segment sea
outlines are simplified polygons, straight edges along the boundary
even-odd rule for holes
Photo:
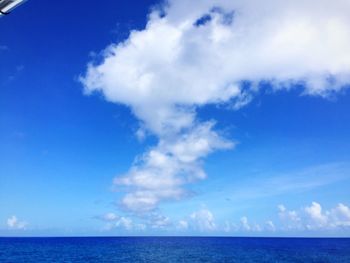
[[[350,263],[350,239],[346,238],[250,238],[212,237],[73,237],[65,238],[0,238],[0,263],[30,263],[51,262],[49,263],[64,262],[175,262],[268,262],[315,262]]]

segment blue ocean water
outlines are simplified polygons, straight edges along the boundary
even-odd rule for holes
[[[22,262],[29,263],[48,262],[52,263],[59,262],[249,262],[335,262],[350,263],[350,239],[336,239],[270,238],[236,238],[214,237],[85,237],[83,238],[0,238],[0,263],[10,263]]]

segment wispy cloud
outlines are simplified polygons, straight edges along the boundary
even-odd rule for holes
[[[239,183],[229,189],[225,190],[226,192],[230,192],[229,200],[240,200],[274,196],[291,193],[301,192],[311,190],[315,188],[324,186],[344,180],[350,179],[350,167],[345,163],[332,163],[330,164],[322,165],[310,167],[302,170],[289,173],[274,175],[269,175],[263,174],[256,178],[251,179],[247,178],[241,179]]]

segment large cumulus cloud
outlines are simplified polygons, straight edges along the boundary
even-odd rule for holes
[[[121,202],[123,206],[133,211],[147,211],[155,209],[162,200],[179,199],[187,195],[183,185],[206,177],[202,167],[202,159],[215,150],[232,148],[234,144],[220,135],[214,128],[214,120],[201,123],[196,119],[196,107],[208,104],[228,104],[237,109],[247,104],[261,88],[261,82],[269,82],[274,90],[290,89],[296,86],[303,87],[302,94],[326,97],[347,88],[350,81],[350,2],[346,0],[329,1],[323,0],[317,2],[309,0],[280,1],[272,0],[261,1],[245,0],[203,0],[195,1],[176,0],[165,2],[150,13],[146,27],[142,30],[132,31],[125,41],[108,46],[103,53],[103,61],[99,63],[89,63],[85,76],[80,77],[87,93],[102,92],[107,101],[128,105],[140,122],[140,134],[151,133],[159,137],[159,144],[142,154],[126,174],[116,178],[115,184],[126,187],[128,192]],[[244,81],[249,81],[249,87],[240,84]]]

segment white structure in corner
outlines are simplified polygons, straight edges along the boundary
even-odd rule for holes
[[[17,7],[24,2],[26,1],[24,0],[0,0],[0,16],[9,14],[11,10],[12,10]]]

